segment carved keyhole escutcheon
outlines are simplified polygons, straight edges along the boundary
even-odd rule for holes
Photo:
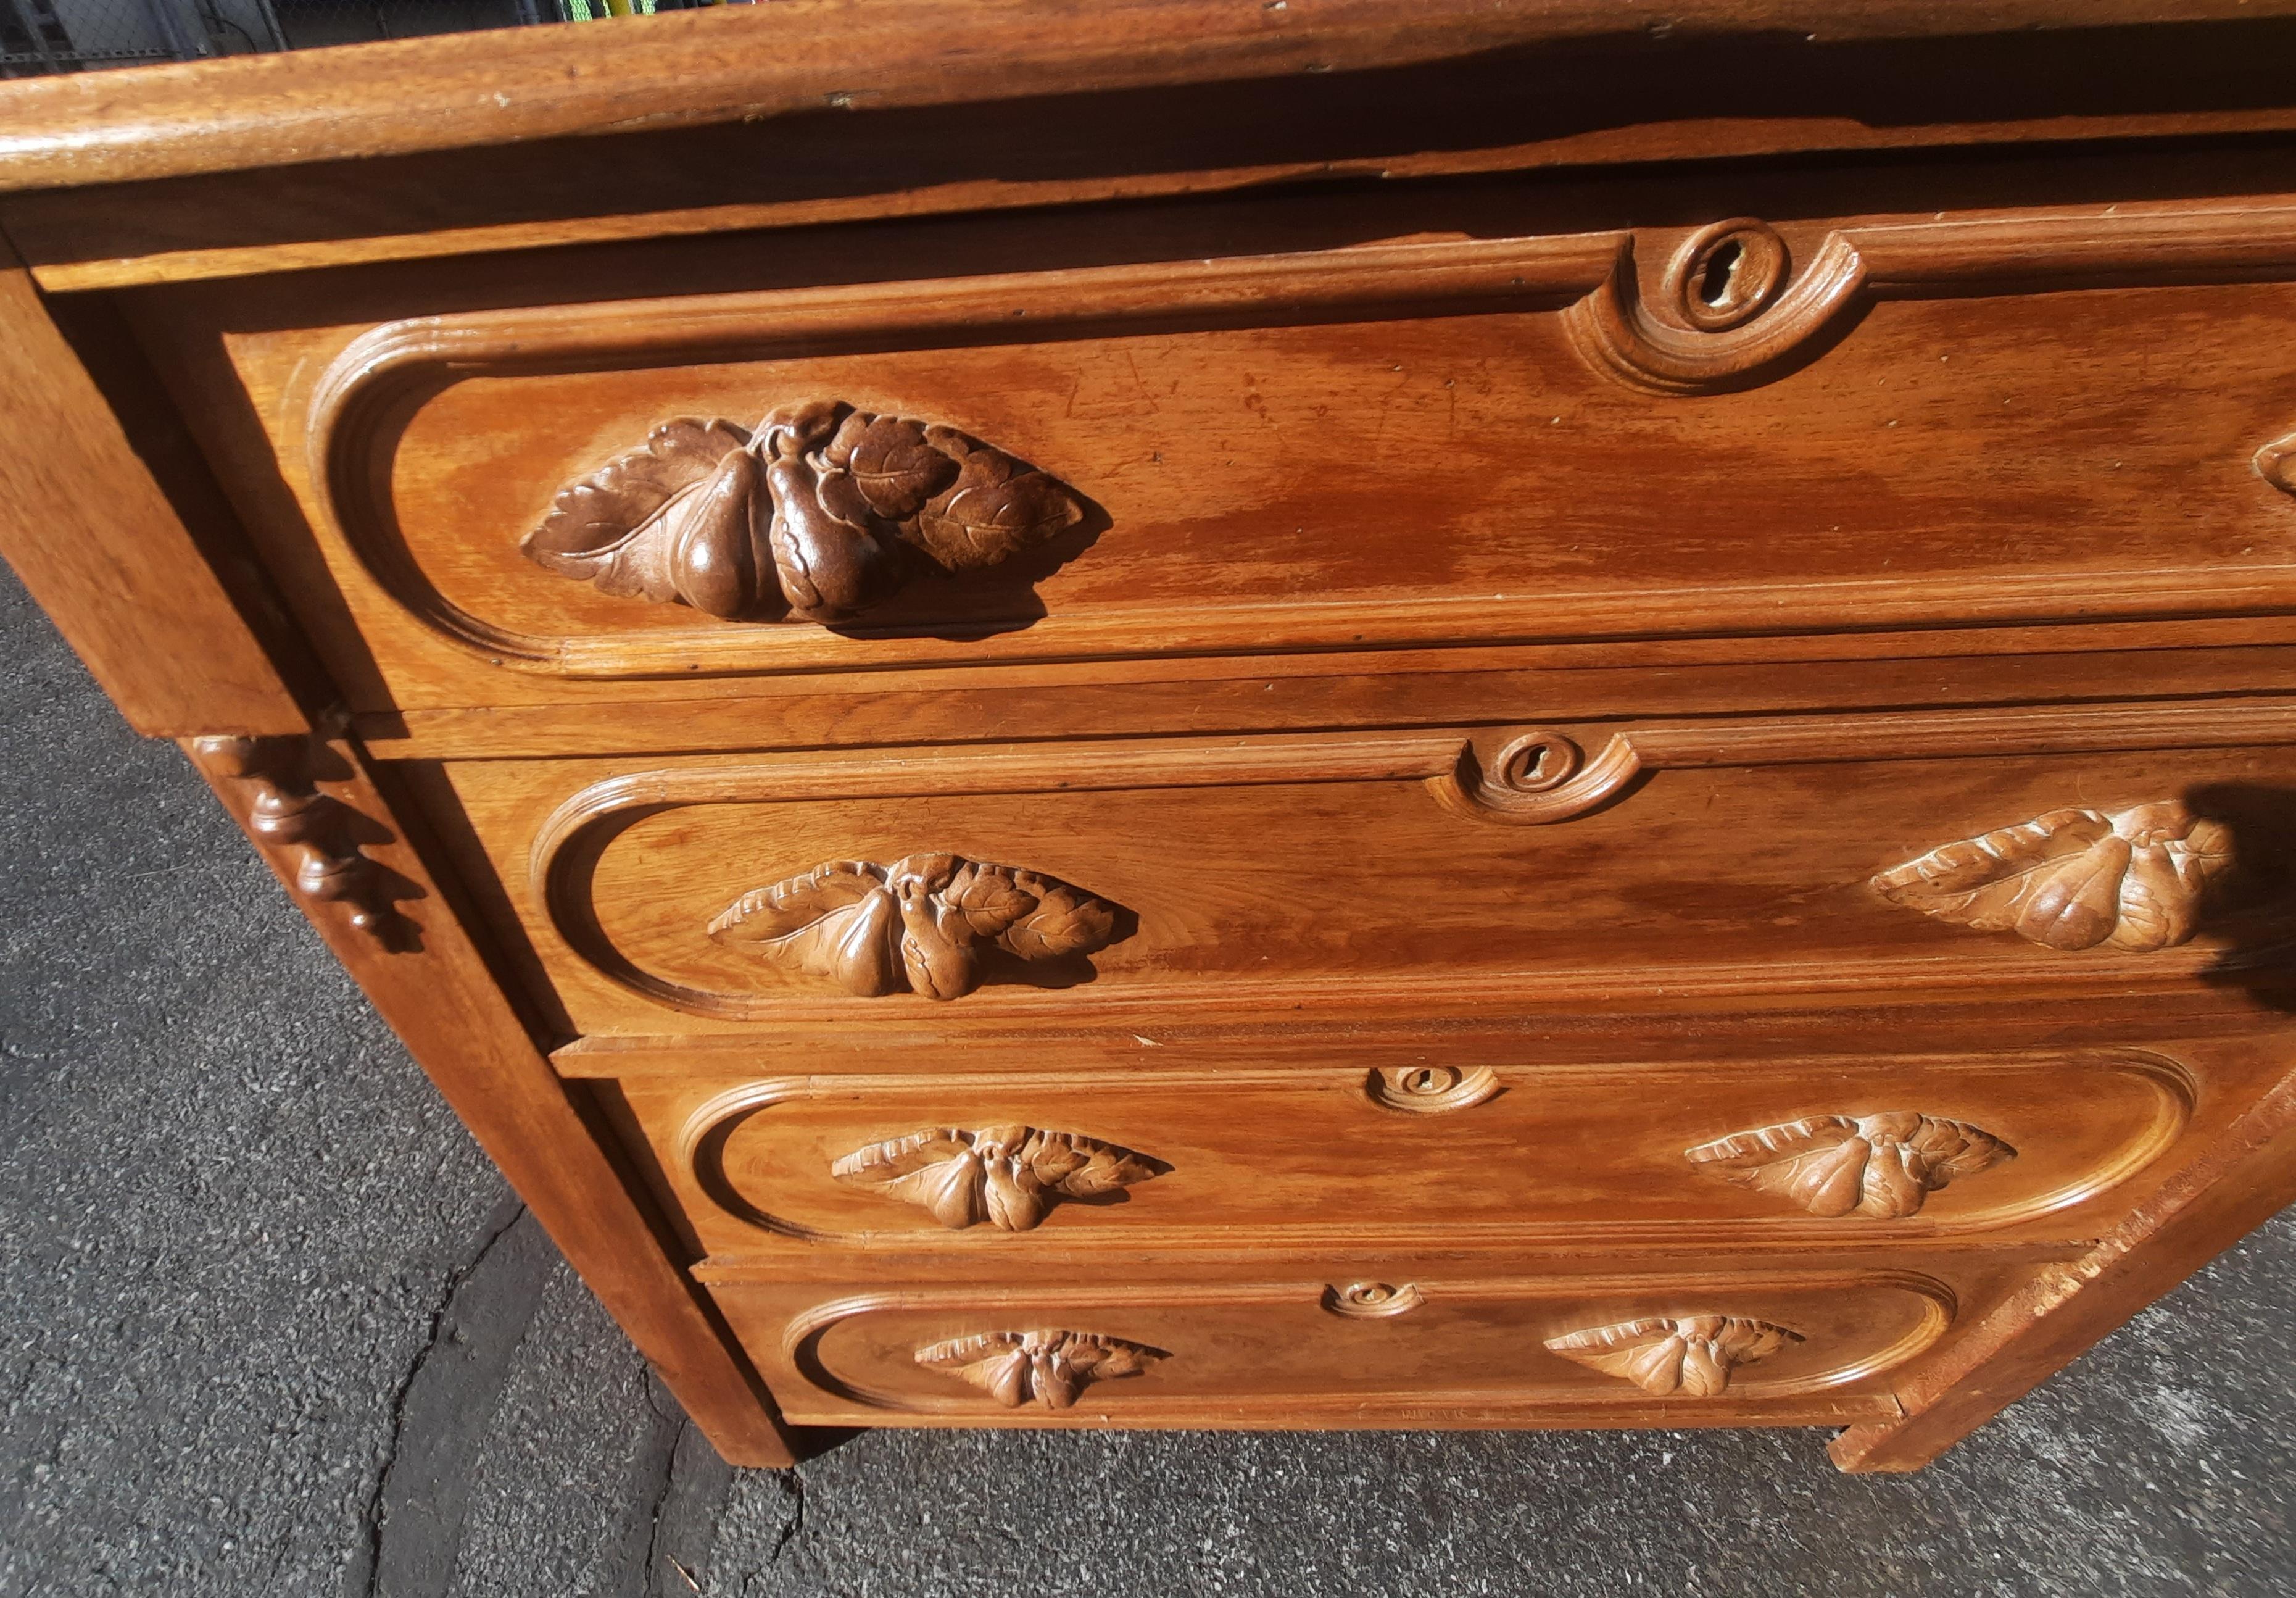
[[[1487,1100],[1501,1091],[1496,1074],[1488,1067],[1463,1068],[1440,1064],[1374,1068],[1365,1082],[1365,1091],[1374,1103],[1387,1108],[1421,1115],[1439,1114],[1464,1109]]]
[[[1584,762],[1583,752],[1575,742],[1557,732],[1541,731],[1526,736],[1506,745],[1493,762],[1492,778],[1502,787],[1521,794],[1545,793],[1560,787],[1578,774]]]
[[[1690,326],[1705,331],[1724,331],[1749,321],[1773,302],[1785,281],[1791,259],[1783,239],[1765,223],[1751,218],[1736,218],[1710,225],[1690,235],[1670,260],[1663,284],[1667,307]]]

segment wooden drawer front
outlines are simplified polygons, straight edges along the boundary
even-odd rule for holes
[[[2097,1235],[2134,1200],[2119,1189],[2179,1141],[2190,1123],[2197,1086],[2187,1068],[2161,1052],[2104,1050],[2022,1055],[1644,1066],[1207,1071],[786,1079],[738,1083],[627,1076],[620,1084],[704,1248],[714,1256],[806,1244],[1040,1256],[1077,1248],[1488,1245],[1595,1239],[1614,1242],[1763,1241],[1818,1246],[1998,1231],[2067,1240]],[[2255,1063],[2205,1051],[2211,1124],[2242,1102]]]
[[[2296,748],[2173,746],[2296,734],[2296,713],[2255,704],[1833,718],[1476,737],[1480,786],[1462,777],[1464,734],[1081,746],[828,760],[698,758],[635,769],[629,762],[459,763],[448,769],[460,803],[538,944],[573,1033],[657,1033],[710,1026],[856,1030],[1120,1024],[1133,1033],[1298,1006],[1306,1023],[1578,1001],[1660,974],[1676,995],[2071,983],[2109,991],[2187,983],[2284,932],[2287,906],[2274,886]]]
[[[886,665],[1948,622],[2284,610],[2296,597],[2296,503],[2251,465],[2296,423],[2296,383],[2279,337],[2295,309],[2296,210],[2253,204],[2235,210],[2127,207],[2041,216],[1605,233],[460,314],[348,327],[333,297],[302,327],[269,296],[229,348],[326,558],[300,585],[332,625],[331,581],[377,647],[383,680],[357,708],[485,703],[504,671],[626,681]],[[434,280],[395,296],[451,310],[455,290]]]
[[[1404,1424],[1439,1413],[1453,1421],[1568,1424],[1826,1423],[1893,1411],[1890,1376],[1981,1313],[2020,1277],[2009,1264],[1953,1264],[1935,1273],[1856,1268],[1769,1273],[1724,1261],[1694,1275],[1598,1272],[1488,1279],[1392,1260],[1275,1280],[980,1282],[850,1290],[704,1274],[789,1419],[800,1422],[1036,1425],[1102,1421],[1128,1426]]]

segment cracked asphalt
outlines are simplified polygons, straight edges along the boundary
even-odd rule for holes
[[[1813,1434],[865,1435],[790,1473],[732,1471],[691,1428],[324,951],[174,749],[132,737],[14,581],[0,573],[0,1597],[127,1594],[512,1598],[971,1594],[1590,1594],[1802,1591],[1858,1594],[2284,1593],[2296,1586],[2291,1316],[2296,1216],[2272,1224],[1930,1472],[1906,1479],[1839,1477]]]

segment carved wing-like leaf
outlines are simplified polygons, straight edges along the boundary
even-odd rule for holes
[[[1874,885],[1889,899],[1948,922],[1989,931],[2011,931],[2044,946],[2075,951],[2101,945],[2147,952],[2184,942],[2196,931],[2202,896],[2210,880],[2231,863],[2230,835],[2220,822],[2195,818],[2179,803],[2142,805],[2112,818],[2086,808],[2054,811],[2016,826],[1947,845],[1874,877]]]
[[[709,923],[708,933],[715,940],[806,974],[832,977],[857,994],[878,997],[901,986],[901,923],[896,901],[884,884],[882,869],[867,861],[831,861],[801,875],[743,894]]]
[[[1036,1181],[1047,1190],[1077,1198],[1096,1197],[1161,1174],[1170,1167],[1136,1151],[1081,1134],[1039,1131],[1033,1133],[1022,1149],[1022,1157]]]
[[[1033,1230],[1059,1197],[1091,1198],[1161,1174],[1168,1167],[1129,1149],[1093,1138],[1012,1124],[978,1129],[935,1128],[865,1148],[832,1162],[832,1177],[921,1206],[946,1226],[959,1229],[983,1222],[1009,1231]]]
[[[1062,482],[948,427],[924,428],[923,441],[955,465],[955,477],[922,506],[913,519],[900,522],[901,536],[952,573],[988,566],[1058,534],[1081,519],[1084,509],[1075,494]]]
[[[1866,1116],[1821,1116],[1739,1133],[1688,1149],[1685,1157],[1726,1181],[1789,1199],[1821,1217],[1905,1218],[1919,1212],[1929,1192],[2016,1156],[2007,1142],[1968,1123],[1902,1111]]]
[[[736,614],[753,603],[755,556],[750,530],[758,485],[744,429],[722,419],[679,418],[657,426],[640,448],[624,453],[558,492],[549,515],[521,541],[521,553],[551,571],[590,581],[603,593],[663,602],[680,601],[724,617]]]
[[[865,1148],[834,1160],[831,1167],[832,1178],[925,1207],[943,1226],[960,1230],[986,1218],[983,1202],[984,1171],[972,1146],[973,1133],[960,1128],[930,1129]]]
[[[1114,940],[1116,907],[1047,876],[941,853],[920,853],[883,867],[866,861],[832,861],[797,877],[747,893],[708,924],[710,937],[808,974],[832,976],[857,993],[875,997],[906,987],[928,997],[948,1001],[972,991],[980,978],[980,946],[991,942],[1025,960],[1093,952]]]
[[[1548,1349],[1599,1371],[1628,1380],[1655,1396],[1712,1396],[1726,1390],[1733,1369],[1767,1357],[1802,1337],[1788,1329],[1743,1316],[1704,1315],[1690,1317],[1651,1317],[1567,1334],[1546,1341]]]
[[[919,1364],[950,1373],[985,1391],[1000,1404],[1015,1409],[1033,1399],[1049,1408],[1069,1408],[1086,1383],[1139,1374],[1168,1355],[1164,1351],[1104,1335],[1047,1330],[991,1332],[919,1347],[914,1356]]]

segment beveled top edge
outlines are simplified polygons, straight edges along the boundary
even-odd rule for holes
[[[1767,33],[1816,41],[1933,37],[2296,16],[2296,0],[773,0],[772,4],[488,33],[480,40],[455,35],[18,80],[0,85],[0,191],[56,188],[833,111],[851,111],[1432,63],[1515,46],[1587,39]]]

